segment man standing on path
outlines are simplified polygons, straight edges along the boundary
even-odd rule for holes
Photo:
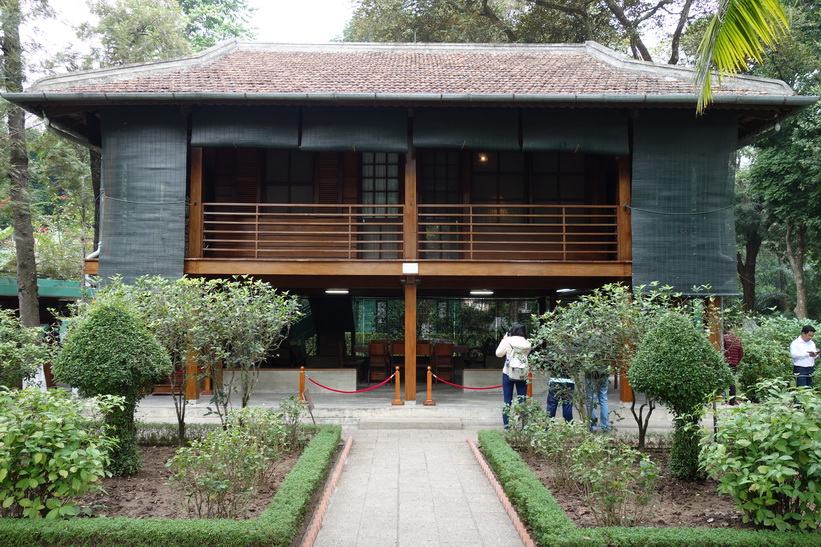
[[[811,325],[807,325],[802,328],[801,334],[790,345],[790,352],[794,364],[793,371],[796,377],[796,386],[799,387],[803,386],[812,387],[815,361],[818,357],[819,353],[813,340],[815,329]]]

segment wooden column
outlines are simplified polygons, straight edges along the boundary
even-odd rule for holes
[[[405,167],[404,194],[403,239],[404,243],[403,248],[403,258],[406,262],[418,259],[418,226],[417,179],[417,170],[415,149],[410,148],[406,156]]]
[[[408,275],[403,278],[404,286],[405,324],[405,401],[415,401],[417,388],[417,340],[416,336],[417,326],[417,277],[413,275]],[[417,178],[416,150],[410,145],[406,155],[404,185],[403,248],[403,260],[407,262],[418,260],[418,231]]]
[[[413,276],[406,276],[404,284],[405,320],[405,400],[415,402],[416,398],[417,338],[416,340],[417,304],[417,291],[416,278]]]
[[[630,210],[626,207],[631,205],[631,156],[619,156],[618,161],[619,176],[617,193],[618,257],[618,261],[632,261],[632,230]],[[626,364],[620,363],[614,378],[614,384],[619,388],[619,398],[621,402],[633,402],[632,390],[626,372]]]
[[[189,223],[188,252],[187,258],[203,258],[203,211],[202,204],[204,193],[203,189],[202,156],[202,148],[194,146],[191,150],[190,186]]]
[[[618,199],[617,218],[618,242],[618,261],[628,261],[632,260],[632,229],[630,211],[625,206],[631,205],[631,187],[630,156],[622,156],[618,158],[619,174],[617,198]]]
[[[199,368],[196,358],[193,351],[189,351],[186,361],[186,368],[184,376],[185,380],[185,385],[184,387],[186,400],[198,400],[200,395],[199,384],[198,382]]]

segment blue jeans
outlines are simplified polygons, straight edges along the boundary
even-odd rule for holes
[[[590,429],[595,432],[598,428],[602,431],[607,431],[609,424],[608,413],[609,415],[608,398],[609,376],[604,376],[600,378],[586,378],[586,392],[587,410],[590,421]],[[599,419],[597,420],[596,413],[597,407],[599,411]]]
[[[503,373],[502,378],[502,383],[504,402],[507,405],[511,405],[513,400],[513,391],[515,386],[517,394],[517,399],[519,403],[525,400],[527,393],[527,379],[517,380],[511,379],[508,375]],[[508,417],[507,413],[503,412],[503,420],[504,428],[507,429],[508,425]]]
[[[573,415],[573,408],[572,403],[575,386],[573,382],[556,382],[550,381],[548,386],[547,405],[547,411],[550,418],[555,418],[560,401],[562,405],[562,415],[565,421],[572,421]]]
[[[811,387],[813,386],[813,381],[814,367],[800,367],[794,366],[793,368],[796,379],[796,386],[800,387],[804,386]]]

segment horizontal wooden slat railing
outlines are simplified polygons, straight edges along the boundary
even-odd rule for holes
[[[343,260],[366,259],[401,259],[403,250],[403,205],[380,206],[359,204],[319,205],[315,204],[269,204],[203,203],[203,254],[205,258],[302,259],[324,259]]]
[[[444,205],[422,204],[418,206],[418,261],[464,260],[491,261],[612,261],[618,258],[617,205]],[[337,204],[331,205],[293,204],[203,203],[203,258],[300,259],[325,260],[403,260],[403,205]]]
[[[562,261],[611,261],[616,259],[618,250],[617,207],[611,205],[419,205],[419,260]]]

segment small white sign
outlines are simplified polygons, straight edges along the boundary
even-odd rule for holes
[[[402,274],[407,275],[417,275],[419,272],[419,267],[418,263],[402,263]]]

